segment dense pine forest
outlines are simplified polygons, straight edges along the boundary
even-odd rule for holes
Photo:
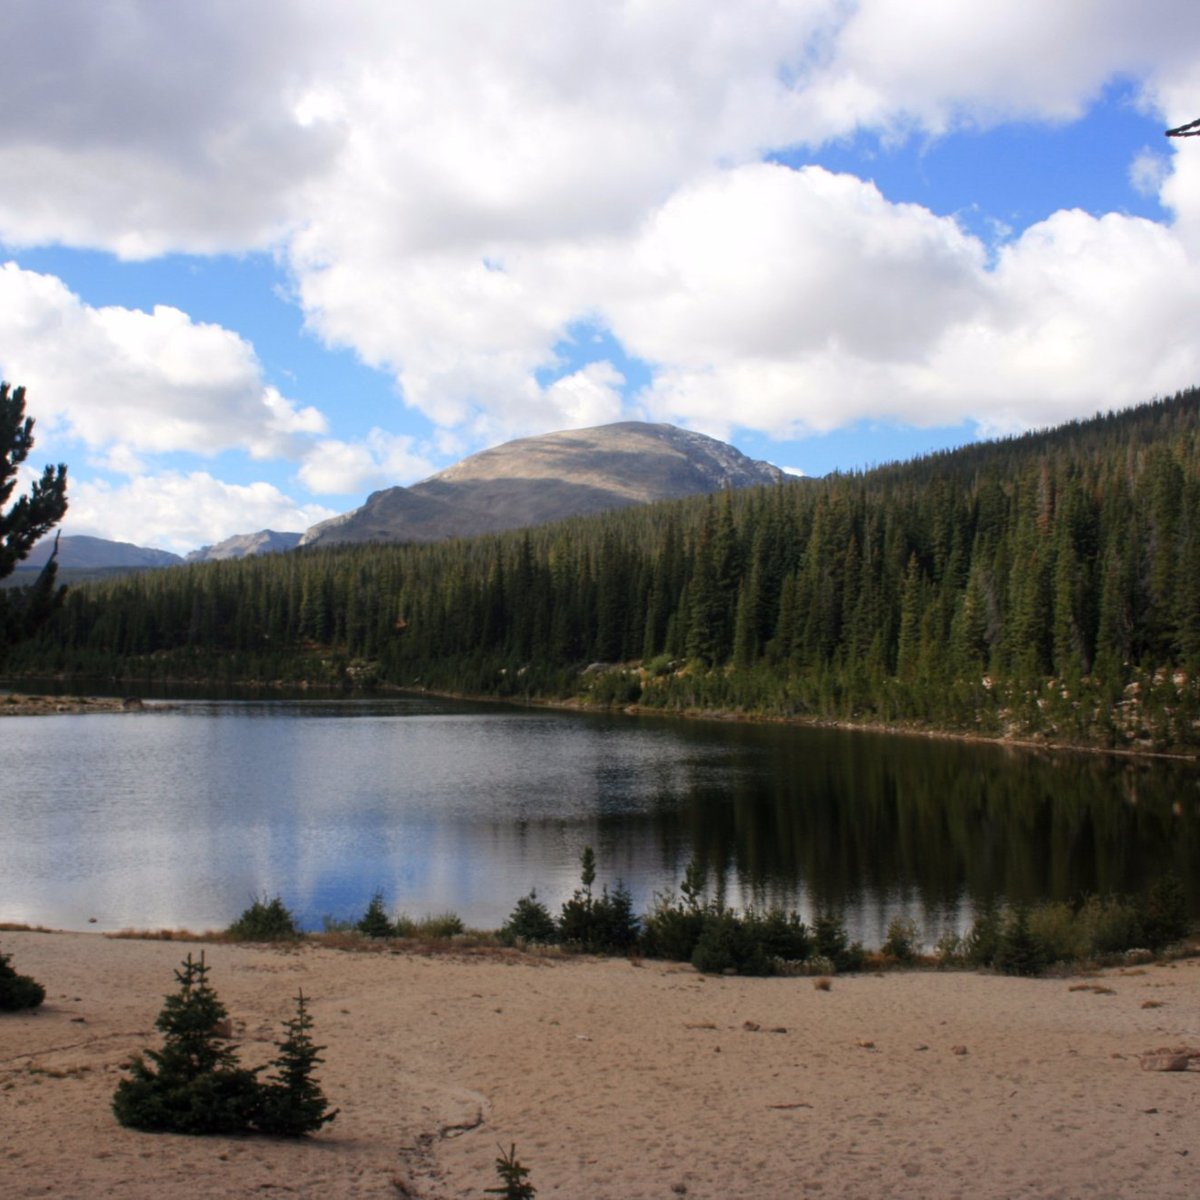
[[[1123,412],[871,470],[621,511],[510,534],[427,546],[350,546],[179,567],[76,588],[43,634],[12,649],[7,672],[111,677],[128,681],[299,682],[433,689],[490,696],[891,724],[1144,749],[1196,749],[1200,733],[1200,389]]]

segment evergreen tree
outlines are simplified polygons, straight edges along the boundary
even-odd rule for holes
[[[327,1100],[312,1073],[316,1065],[323,1061],[318,1054],[324,1047],[313,1044],[310,1032],[312,1024],[301,989],[296,996],[296,1015],[285,1023],[287,1037],[277,1045],[279,1056],[270,1063],[276,1070],[275,1081],[267,1083],[262,1096],[262,1109],[257,1121],[258,1128],[263,1132],[280,1136],[299,1137],[316,1130],[336,1117],[338,1110],[329,1110]]]
[[[33,447],[34,419],[25,415],[25,389],[2,382],[0,386],[0,579],[9,576],[47,532],[60,522],[67,508],[66,490],[67,472],[65,465],[46,466],[40,478],[33,482],[27,495],[22,495],[6,509],[16,487],[18,470]],[[0,599],[0,644],[26,636],[45,620],[62,599],[62,589],[55,589],[57,541],[54,550],[34,585],[17,593],[4,593]]]
[[[155,1024],[165,1037],[163,1047],[134,1057],[130,1068],[132,1077],[119,1082],[111,1105],[120,1124],[147,1131],[169,1131],[193,1134],[243,1133],[257,1123],[261,1110],[261,1090],[254,1071],[238,1067],[235,1048],[220,1036],[220,1028],[228,1014],[207,980],[208,970],[203,953],[196,962],[189,953],[181,968],[174,972],[180,991],[167,997]]]

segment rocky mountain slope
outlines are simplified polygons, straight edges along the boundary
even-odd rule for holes
[[[281,552],[295,548],[302,536],[299,532],[282,532],[271,530],[263,530],[255,533],[234,535],[216,544],[202,547],[187,554],[187,562],[213,561],[247,557],[262,554]]]
[[[396,487],[373,493],[362,507],[308,529],[301,545],[341,542],[427,542],[503,531],[606,510],[734,488],[776,483],[785,477],[777,467],[749,458],[726,443],[667,424],[624,422],[586,429],[572,430],[516,440],[471,456],[410,488]]]

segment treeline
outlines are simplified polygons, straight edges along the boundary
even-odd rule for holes
[[[47,632],[12,651],[9,670],[154,679],[350,682],[554,700],[584,694],[595,702],[926,725],[1088,742],[1193,748],[1200,739],[1196,673],[1200,660],[1200,390],[1120,413],[872,470],[633,509],[505,535],[426,546],[352,546],[174,568],[73,590]]]

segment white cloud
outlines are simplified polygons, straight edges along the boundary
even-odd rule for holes
[[[1170,161],[1165,155],[1153,152],[1148,148],[1144,148],[1135,157],[1129,168],[1129,176],[1131,184],[1138,193],[1148,196],[1158,196],[1170,172]]]
[[[411,437],[393,435],[375,427],[364,441],[354,442],[326,439],[314,444],[298,472],[300,480],[313,494],[346,495],[413,482],[435,472],[435,465],[418,448]]]
[[[5,377],[25,385],[42,431],[79,438],[91,449],[108,454],[115,464],[136,462],[138,455],[181,450],[209,455],[233,448],[245,449],[252,457],[299,457],[312,437],[326,431],[325,418],[313,407],[298,408],[263,381],[253,348],[234,332],[215,325],[195,322],[178,309],[160,306],[149,313],[120,307],[90,307],[55,277],[24,270],[12,263],[0,265],[0,369]]]
[[[574,322],[593,320],[654,367],[655,380],[633,409],[722,432],[736,426],[781,434],[832,428],[864,417],[1009,428],[1132,401],[1200,379],[1200,361],[1178,331],[1190,320],[1200,259],[1200,155],[1176,146],[1165,174],[1146,156],[1132,168],[1141,187],[1160,186],[1173,226],[1063,212],[1011,241],[991,268],[984,247],[945,216],[890,202],[868,183],[816,170],[793,172],[760,163],[764,152],[870,131],[894,139],[1020,120],[1070,121],[1113,80],[1130,80],[1144,103],[1182,122],[1200,94],[1200,8],[1190,0],[975,0],[742,0],[661,0],[657,3],[450,0],[433,7],[368,0],[346,7],[309,0],[164,5],[155,0],[68,6],[13,0],[0,15],[0,38],[21,48],[21,86],[10,91],[0,143],[0,238],[104,247],[126,256],[277,245],[289,264],[311,330],[395,375],[406,402],[433,420],[446,446],[623,416],[618,367],[596,362],[543,385]],[[325,492],[410,476],[423,454],[401,440],[329,441],[312,450],[324,420],[264,387],[251,348],[227,330],[195,323],[181,312],[90,309],[48,277],[5,272],[0,299],[0,366],[39,390],[38,406],[117,464],[170,447],[302,456],[301,481]]]
[[[1048,424],[1169,393],[1200,379],[1200,344],[1179,335],[1200,301],[1200,264],[1168,227],[1111,213],[1100,220],[1079,211],[1057,213],[1004,247],[994,268],[988,267],[983,246],[952,223],[916,207],[887,204],[869,184],[819,171],[790,172],[754,166],[664,209],[634,256],[660,285],[628,288],[635,300],[613,307],[614,327],[635,351],[664,364],[643,400],[657,419],[678,420],[723,436],[739,425],[782,435],[833,429],[869,417],[920,425],[954,424],[972,418],[986,433]]]
[[[200,545],[214,543],[237,533],[249,533],[268,528],[283,531],[301,531],[336,514],[331,510],[315,504],[300,504],[265,481],[244,485],[227,484],[202,471],[187,473],[172,472],[135,478],[116,487],[98,481],[70,483],[69,510],[62,527],[65,534],[97,536],[184,553]]]
[[[336,122],[297,118],[297,109],[316,72],[337,62],[342,39],[326,5],[305,0],[258,0],[252,5],[216,0],[194,5],[164,5],[155,0],[126,0],[81,4],[46,4],[41,0],[8,0],[0,9],[0,38],[20,79],[7,88],[0,132],[0,174],[8,181],[0,197],[0,237],[13,246],[50,243],[104,247],[126,258],[145,258],[176,248],[204,252],[269,244],[303,216],[294,201],[304,181],[329,170],[343,137]]]

